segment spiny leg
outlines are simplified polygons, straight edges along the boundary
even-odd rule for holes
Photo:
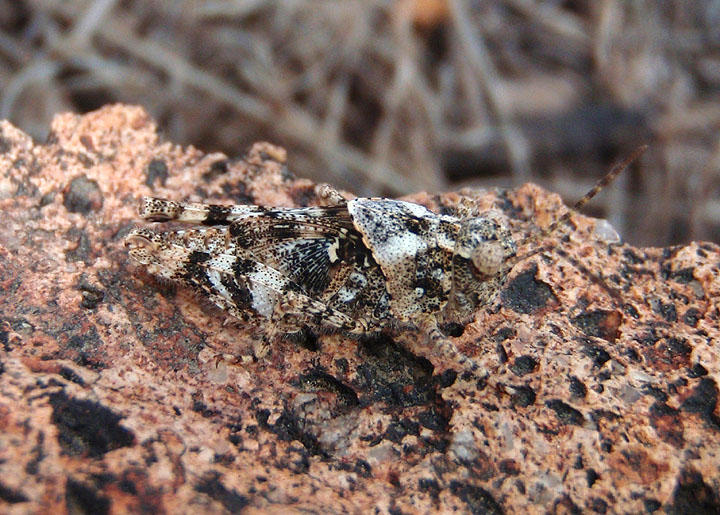
[[[176,221],[209,225],[227,225],[236,220],[253,216],[257,216],[263,213],[263,208],[252,205],[222,205],[185,202],[180,202],[150,197],[142,197],[138,210],[141,218],[155,222]]]
[[[489,371],[484,367],[471,358],[460,352],[452,341],[440,331],[434,318],[428,317],[418,324],[420,328],[427,336],[427,345],[435,352],[439,350],[441,355],[449,359],[458,364],[467,371],[471,372],[474,376],[485,377],[489,376]]]
[[[276,309],[283,319],[291,322],[296,328],[306,324],[320,327],[323,326],[352,333],[365,333],[368,328],[362,320],[356,320],[322,302],[295,291],[286,291],[279,299]]]

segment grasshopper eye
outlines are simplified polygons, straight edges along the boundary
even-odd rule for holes
[[[499,216],[491,211],[482,216],[462,221],[457,241],[456,252],[457,256],[471,261],[477,273],[486,276],[494,276],[503,268],[508,258],[515,256],[515,245],[509,231]]]
[[[485,276],[494,276],[502,269],[506,260],[509,256],[506,249],[506,245],[501,241],[497,239],[478,242],[478,244],[471,253],[470,257],[476,269]]]

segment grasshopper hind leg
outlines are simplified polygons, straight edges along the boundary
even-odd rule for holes
[[[209,226],[218,225],[227,225],[237,220],[261,214],[262,208],[252,205],[230,205],[208,204],[189,202],[181,202],[151,197],[143,197],[139,206],[139,214],[142,219],[154,222],[160,222],[175,221],[189,223],[195,223]]]

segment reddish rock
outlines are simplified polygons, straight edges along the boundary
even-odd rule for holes
[[[458,347],[492,372],[481,382],[426,346],[424,336],[412,330],[359,340],[338,334],[275,342],[267,359],[237,367],[216,359],[217,354],[243,355],[256,344],[257,331],[226,321],[225,315],[177,286],[159,283],[129,263],[122,237],[137,223],[136,208],[140,196],[291,206],[316,203],[312,183],[292,176],[284,150],[266,143],[255,144],[241,161],[174,145],[159,138],[155,124],[140,107],[111,106],[85,116],[59,115],[47,143],[38,144],[6,122],[0,123],[0,210],[0,495],[0,510],[25,512],[73,511],[231,512],[249,509],[386,512],[473,511],[477,512],[574,511],[640,512],[663,507],[680,511],[720,511],[720,412],[717,405],[719,369],[720,248],[707,242],[665,249],[609,245],[595,235],[595,220],[576,214],[566,230],[548,239],[548,250],[516,266],[504,291],[455,340]],[[528,184],[514,191],[464,191],[442,195],[417,194],[411,198],[433,209],[450,209],[470,199],[482,209],[504,209],[518,237],[548,224],[565,211],[559,197]]]

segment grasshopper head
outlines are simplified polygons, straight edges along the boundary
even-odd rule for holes
[[[480,216],[461,220],[452,260],[452,291],[445,318],[464,323],[478,307],[489,304],[505,281],[508,261],[516,255],[516,245],[509,230],[498,212],[490,211]]]
[[[472,263],[476,277],[480,280],[484,278],[491,278],[498,274],[504,267],[507,260],[516,255],[516,247],[510,232],[499,213],[495,211],[489,211],[481,216],[466,219],[461,222],[455,249],[454,256],[459,264],[466,260]]]

